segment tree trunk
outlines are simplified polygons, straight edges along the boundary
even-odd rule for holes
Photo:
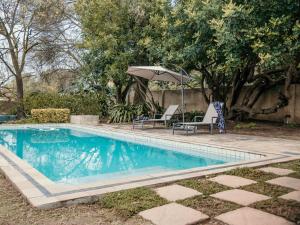
[[[136,83],[135,91],[133,99],[133,105],[142,104],[146,102],[146,95],[148,83],[148,80],[140,78],[136,78],[139,79],[139,82]]]
[[[16,77],[16,81],[17,97],[17,117],[18,119],[22,119],[25,118],[25,113],[24,104],[23,99],[24,101],[24,94],[23,83],[23,79],[21,75],[17,75]]]
[[[289,90],[290,86],[293,81],[297,81],[297,77],[299,73],[297,69],[298,61],[291,63],[288,67],[284,67],[279,69],[273,70],[268,71],[261,74],[256,75],[247,81],[253,82],[252,87],[249,87],[246,93],[241,105],[234,104],[231,109],[230,119],[236,119],[241,120],[250,118],[254,118],[256,115],[263,114],[270,114],[278,112],[279,109],[286,107],[289,103],[290,95]],[[277,100],[271,107],[265,108],[255,108],[256,103],[262,95],[270,89],[279,85],[284,85],[284,91],[279,91]],[[278,79],[275,79],[271,76],[276,74],[280,75]]]
[[[115,96],[117,105],[118,104],[123,104],[124,102],[122,99],[122,87],[118,87],[117,85],[116,90],[116,95]]]

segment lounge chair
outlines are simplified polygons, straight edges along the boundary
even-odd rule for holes
[[[133,129],[135,129],[135,126],[140,125],[142,129],[144,128],[144,124],[147,123],[153,123],[153,128],[155,125],[155,123],[164,123],[165,126],[167,126],[167,122],[170,121],[173,116],[178,109],[179,106],[177,105],[170,105],[165,112],[161,117],[162,118],[156,119],[134,119],[133,122]]]
[[[219,118],[218,114],[215,108],[213,103],[210,103],[206,113],[201,122],[186,122],[174,123],[173,126],[173,135],[176,129],[177,130],[183,130],[187,132],[188,133],[189,131],[193,131],[193,133],[196,133],[197,127],[202,126],[208,126],[209,130],[209,131],[212,135],[213,130],[213,126],[217,123],[217,119]],[[223,106],[223,103],[221,103],[221,106]],[[200,116],[196,117],[199,118],[199,117]]]

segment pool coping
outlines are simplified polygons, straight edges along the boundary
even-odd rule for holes
[[[0,144],[0,169],[11,182],[34,207],[45,209],[59,207],[72,204],[91,202],[95,201],[102,195],[106,193],[124,190],[144,186],[158,185],[162,183],[173,182],[178,180],[209,175],[224,172],[239,167],[256,167],[263,166],[268,164],[300,159],[300,155],[278,154],[273,154],[262,152],[252,151],[235,148],[231,148],[213,145],[202,144],[212,148],[216,147],[228,151],[246,152],[250,154],[259,154],[265,156],[258,159],[248,160],[190,169],[177,171],[156,173],[149,175],[143,175],[107,181],[101,181],[76,185],[72,185],[58,184],[53,182],[39,172],[26,162],[19,158],[13,153]],[[4,128],[13,129],[27,127],[40,127],[51,126],[67,128],[90,130],[91,133],[96,133],[104,130],[106,132],[116,132],[122,134],[122,131],[117,131],[100,127],[80,125],[64,124],[45,124],[41,125],[10,125],[0,126],[0,129]],[[126,131],[126,135],[133,135],[138,138],[146,138],[131,131]],[[161,141],[166,139],[153,136],[149,134],[149,141],[153,139]],[[175,144],[188,144],[188,143],[176,140]],[[200,145],[200,144],[191,144],[194,145]]]

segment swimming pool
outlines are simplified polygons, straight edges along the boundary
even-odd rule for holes
[[[141,140],[131,139],[125,135],[121,135],[117,136],[109,133],[94,133],[73,128],[49,127],[26,127],[15,129],[0,129],[0,144],[19,157],[27,162],[34,168],[51,180],[56,183],[75,184],[126,177],[164,172],[169,171],[177,171],[222,164],[245,160],[245,155],[229,153],[223,150],[223,154],[216,154],[223,149],[210,149],[204,146],[195,149],[185,144],[175,146],[171,146],[165,143],[156,141],[151,143],[148,139],[139,138]]]

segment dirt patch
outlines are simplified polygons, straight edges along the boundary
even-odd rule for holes
[[[28,204],[23,198],[4,177],[3,175],[0,175],[0,225],[76,225],[106,225],[110,224],[117,225],[132,225],[141,224],[150,225],[151,223],[144,220],[138,216],[134,216],[129,219],[122,217],[113,210],[103,208],[98,204],[87,204],[48,210],[41,210],[35,209]]]

